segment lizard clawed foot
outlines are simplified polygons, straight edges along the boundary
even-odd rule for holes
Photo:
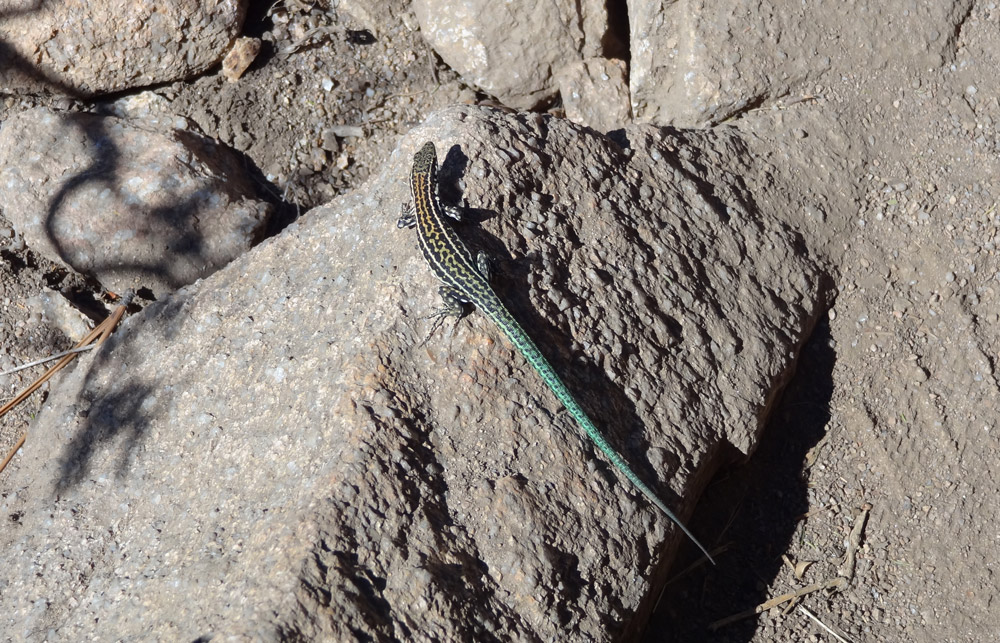
[[[400,217],[397,221],[397,228],[411,228],[415,226],[416,222],[415,213],[415,209],[412,203],[403,203],[401,207]]]
[[[439,290],[441,296],[444,303],[443,306],[424,319],[434,319],[432,327],[427,337],[423,340],[419,346],[423,346],[437,331],[447,317],[456,317],[456,322],[466,315],[466,301],[463,297],[460,292],[448,286],[442,285]]]

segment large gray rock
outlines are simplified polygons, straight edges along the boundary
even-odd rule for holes
[[[460,74],[467,82],[484,90],[505,104],[518,109],[530,109],[555,96],[557,89],[557,75],[564,66],[600,54],[608,35],[607,4],[594,0],[537,2],[533,0],[509,0],[499,4],[490,0],[414,0],[413,9],[425,38],[446,63]]]
[[[86,359],[54,390],[3,486],[0,514],[20,516],[0,531],[6,563],[0,573],[0,626],[12,638],[62,640],[208,637],[273,640],[613,640],[639,627],[661,588],[679,532],[596,453],[528,365],[484,316],[476,314],[431,336],[428,315],[439,303],[412,231],[395,228],[413,152],[426,140],[438,141],[446,196],[453,196],[460,176],[474,221],[459,233],[497,258],[500,292],[625,458],[685,517],[728,443],[749,452],[819,308],[822,279],[795,235],[757,209],[738,178],[756,170],[732,133],[689,135],[638,126],[624,130],[628,149],[563,120],[457,107],[440,113],[402,140],[380,175],[362,189],[320,208],[220,271],[129,318],[104,349]],[[699,533],[710,547],[724,525]]]
[[[185,123],[151,119],[131,120],[85,113],[61,113],[38,107],[8,119],[0,130],[0,208],[34,251],[77,272],[93,276],[107,288],[119,292],[147,288],[158,297],[209,274],[251,248],[273,208],[257,198],[244,162],[235,152],[207,138],[185,130]]]
[[[31,0],[0,0],[0,93],[52,93],[78,95],[93,95],[187,78],[217,64],[240,32],[246,10],[246,0],[175,0],[163,3],[152,3],[139,0],[61,0],[54,2]]]

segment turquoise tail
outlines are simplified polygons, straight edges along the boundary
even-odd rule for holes
[[[714,566],[715,561],[711,554],[654,492],[646,485],[608,442],[576,400],[528,335],[497,298],[494,300],[495,310],[482,309],[501,328],[510,340],[540,376],[592,441],[611,462],[640,492],[672,521],[704,554]]]

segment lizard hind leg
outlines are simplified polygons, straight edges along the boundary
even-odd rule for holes
[[[467,300],[458,290],[450,286],[443,285],[438,289],[444,305],[425,318],[434,320],[433,325],[428,335],[421,344],[421,346],[427,342],[437,331],[443,323],[446,318],[453,317],[460,320],[467,312],[466,308]]]

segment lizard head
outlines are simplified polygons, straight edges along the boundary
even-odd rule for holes
[[[414,156],[413,163],[413,171],[423,173],[435,173],[437,166],[436,150],[433,142],[427,141]]]

